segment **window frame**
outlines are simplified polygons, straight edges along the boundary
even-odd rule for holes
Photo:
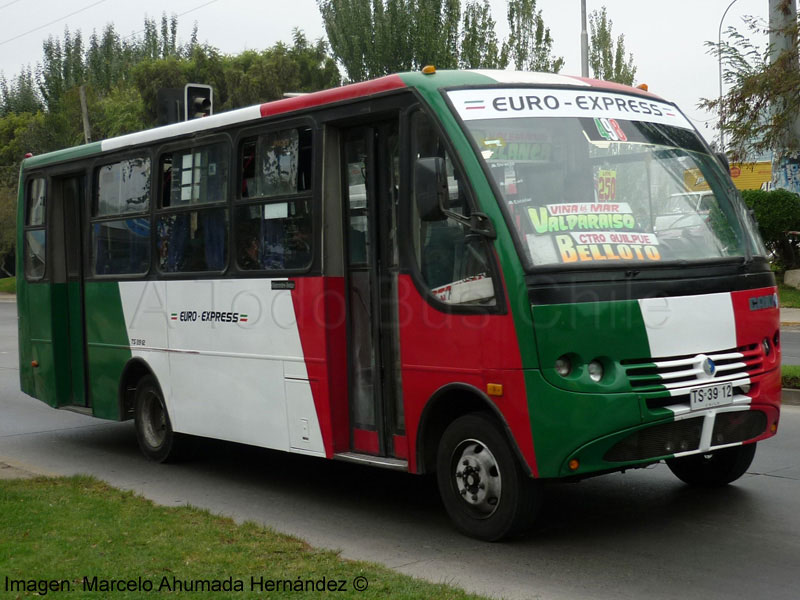
[[[322,155],[320,129],[312,114],[288,118],[279,118],[238,130],[232,149],[234,153],[235,177],[231,178],[232,190],[231,199],[230,240],[233,250],[229,268],[236,271],[237,277],[281,277],[306,274],[317,269],[320,244],[318,233],[321,229],[321,203],[319,193],[322,174],[319,162]],[[271,204],[291,203],[303,199],[309,201],[311,226],[310,237],[310,260],[306,266],[298,268],[270,269],[243,269],[239,264],[238,210],[248,206],[265,206]],[[310,167],[309,171],[311,178],[309,189],[304,191],[270,196],[243,197],[241,184],[243,173],[242,148],[245,143],[260,136],[268,133],[300,129],[307,129],[310,133],[311,148]]]
[[[31,283],[43,282],[48,280],[50,263],[49,257],[48,240],[51,236],[48,230],[50,221],[49,214],[51,210],[48,198],[51,187],[50,176],[44,171],[36,171],[27,175],[24,184],[23,203],[24,201],[22,236],[22,261],[25,280]],[[45,238],[44,267],[41,276],[35,277],[31,276],[28,267],[27,256],[28,242],[28,233],[43,230]],[[29,225],[30,209],[30,191],[32,184],[36,180],[42,180],[44,184],[44,191],[45,203],[42,223],[34,225]]]
[[[426,282],[416,257],[413,245],[413,213],[412,204],[415,200],[413,194],[414,178],[412,122],[415,114],[420,113],[428,117],[434,132],[440,139],[445,150],[450,157],[454,172],[459,171],[463,176],[464,185],[463,191],[466,202],[472,212],[482,212],[480,206],[477,202],[472,180],[465,168],[461,155],[455,151],[452,138],[444,133],[444,128],[438,116],[424,104],[417,103],[410,106],[403,112],[401,120],[401,148],[405,149],[401,157],[401,165],[405,165],[405,175],[401,174],[401,181],[405,181],[405,192],[401,194],[401,205],[398,225],[401,229],[400,242],[401,262],[410,273],[414,286],[427,303],[440,312],[451,314],[508,314],[508,305],[501,279],[501,272],[495,245],[499,242],[482,236],[481,244],[485,250],[488,270],[493,283],[495,303],[486,305],[474,304],[453,304],[444,302],[436,296]]]
[[[150,275],[153,269],[153,239],[154,223],[153,219],[154,195],[157,191],[154,173],[154,155],[153,148],[149,146],[141,146],[131,149],[127,148],[122,152],[98,156],[91,164],[87,170],[90,175],[91,204],[88,208],[85,226],[85,252],[84,279],[113,280],[128,280],[145,279]],[[146,218],[150,228],[150,234],[147,242],[149,255],[146,268],[143,272],[129,273],[96,273],[95,266],[93,228],[95,224],[107,222],[126,220],[128,218]],[[145,158],[150,161],[150,174],[148,208],[138,212],[96,216],[95,209],[99,193],[98,176],[100,169],[106,166],[137,158]]]
[[[236,158],[232,155],[234,146],[234,134],[238,138],[238,128],[236,129],[216,130],[207,135],[176,140],[168,140],[164,143],[152,145],[150,149],[155,167],[155,176],[150,179],[153,187],[154,200],[151,205],[151,273],[161,279],[207,279],[224,277],[231,269],[231,232],[233,179],[231,174]],[[221,270],[186,271],[167,271],[162,269],[158,260],[159,248],[158,224],[161,218],[185,213],[200,212],[215,209],[226,210],[226,222],[225,261]],[[225,147],[228,173],[225,183],[226,200],[222,201],[202,203],[176,207],[172,206],[163,207],[163,176],[161,162],[164,155],[178,151],[198,148],[222,143]]]

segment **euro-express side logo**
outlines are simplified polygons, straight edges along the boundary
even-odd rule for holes
[[[188,322],[236,323],[244,323],[248,322],[248,315],[243,313],[236,312],[206,311],[181,311],[171,313],[169,318],[173,321]]]
[[[778,308],[778,299],[777,294],[773,294],[757,297],[753,297],[749,299],[749,306],[751,311],[756,311],[774,308]]]

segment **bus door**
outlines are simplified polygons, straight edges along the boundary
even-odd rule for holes
[[[87,406],[86,359],[83,290],[83,261],[82,226],[85,216],[85,174],[76,174],[53,179],[52,260],[53,287],[52,291],[53,347],[55,363],[58,406]]]
[[[387,457],[406,459],[403,409],[400,377],[397,311],[398,248],[396,239],[399,178],[398,121],[393,120],[369,124],[344,131],[342,136],[344,217],[347,320],[347,344],[351,445],[352,451]]]

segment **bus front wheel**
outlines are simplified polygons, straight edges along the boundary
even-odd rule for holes
[[[707,454],[698,454],[685,457],[669,459],[666,462],[670,470],[681,480],[690,485],[711,487],[724,486],[741,477],[751,465],[756,451],[756,443],[720,449]]]
[[[135,427],[139,446],[144,455],[151,460],[158,462],[165,462],[176,457],[179,434],[174,434],[159,385],[153,376],[147,375],[140,380],[136,388],[135,397]]]
[[[459,418],[448,426],[441,438],[437,454],[437,477],[440,493],[447,512],[457,528],[469,536],[488,541],[497,541],[522,531],[532,524],[538,510],[541,498],[539,483],[531,479],[524,473],[505,436],[495,420],[484,413],[473,413]]]

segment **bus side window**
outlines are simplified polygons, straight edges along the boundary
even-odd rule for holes
[[[416,202],[412,197],[412,238],[417,266],[427,287],[437,299],[446,304],[465,305],[495,305],[495,297],[486,242],[480,236],[470,233],[466,227],[451,217],[437,221],[422,221],[417,211]],[[433,124],[425,113],[417,112],[412,116],[412,159],[431,157],[445,158],[451,210],[467,217],[471,211],[466,192],[467,181],[460,169],[454,164]]]
[[[25,223],[24,244],[24,261],[26,277],[31,280],[38,280],[43,278],[45,274],[46,258],[46,232],[45,228],[46,202],[46,182],[44,178],[34,178],[29,181],[27,189]]]
[[[156,220],[158,264],[161,271],[170,273],[183,272],[223,271],[227,264],[227,251],[228,211],[226,207],[228,171],[228,149],[225,143],[215,143],[174,151],[160,156],[159,169],[161,180],[160,212]]]
[[[312,219],[312,130],[306,127],[271,130],[243,140],[239,148],[239,193],[234,211],[234,227],[238,269],[244,271],[266,271],[307,270],[311,265],[313,256]]]

